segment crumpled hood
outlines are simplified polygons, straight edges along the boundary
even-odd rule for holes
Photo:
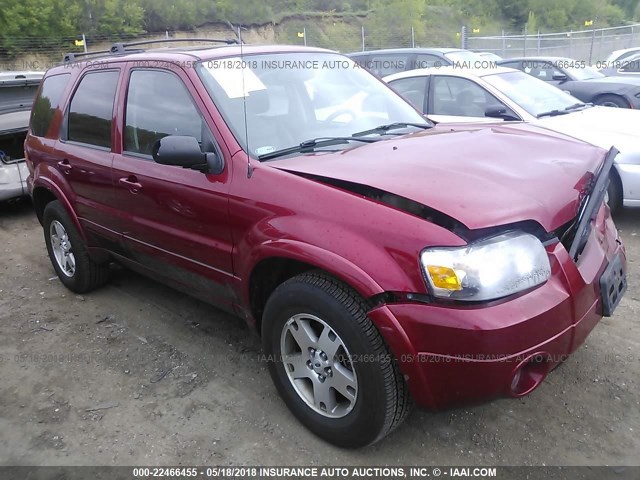
[[[539,125],[570,135],[606,149],[614,146],[624,154],[628,152],[640,152],[640,111],[628,109],[595,106],[563,115],[542,118],[537,121]]]
[[[549,233],[576,217],[581,193],[594,172],[604,159],[605,151],[585,143],[545,129],[525,124],[510,125],[481,126],[475,125],[438,126],[423,132],[359,146],[335,153],[319,153],[270,161],[270,166],[319,179],[331,179],[363,185],[413,200],[452,217],[472,230],[531,220],[538,222]]]

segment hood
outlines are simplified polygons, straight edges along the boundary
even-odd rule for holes
[[[581,80],[583,82],[594,84],[600,83],[609,85],[613,84],[617,84],[633,86],[640,86],[640,78],[629,77],[621,76],[609,76],[602,78],[596,78]]]
[[[623,153],[640,151],[638,140],[640,136],[640,111],[631,109],[613,108],[596,106],[567,114],[539,119],[537,123],[543,126],[588,142],[603,148],[608,149],[614,146]]]
[[[423,132],[355,147],[339,152],[292,157],[269,162],[271,166],[324,181],[330,179],[371,188],[411,200],[453,218],[471,230],[482,229],[524,221],[534,220],[549,233],[576,217],[580,196],[593,172],[604,158],[604,151],[585,143],[548,130],[525,124],[486,127],[475,125],[438,126]]]

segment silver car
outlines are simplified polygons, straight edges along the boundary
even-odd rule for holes
[[[0,202],[28,195],[26,181],[28,172],[24,158],[23,144],[26,136],[29,122],[30,112],[35,94],[44,74],[40,72],[0,72]]]

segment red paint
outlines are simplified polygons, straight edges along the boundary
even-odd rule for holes
[[[128,74],[137,61],[192,63],[193,57],[178,53],[144,53],[108,60],[122,71],[113,115],[112,152],[87,150],[58,141],[64,114],[59,108],[46,138],[28,137],[25,146],[31,173],[30,190],[45,189],[62,201],[94,252],[109,250],[128,262],[218,305],[244,313],[251,312],[249,280],[259,262],[277,257],[301,261],[334,274],[366,298],[385,292],[429,294],[419,266],[419,253],[427,246],[464,246],[465,241],[447,229],[389,206],[289,173],[295,171],[360,183],[406,197],[450,215],[473,230],[533,219],[550,232],[574,218],[587,171],[593,171],[604,158],[604,151],[548,131],[525,125],[482,127],[474,126],[442,127],[345,151],[278,160],[262,164],[252,159],[253,175],[247,179],[247,158],[216,109],[193,68],[171,68],[185,84],[221,149],[227,166],[220,176],[133,159],[122,154],[122,127]],[[600,318],[598,278],[615,253],[624,254],[607,207],[602,207],[583,256],[576,265],[559,242],[547,247],[553,272],[550,281],[528,293],[482,305],[467,306],[417,303],[395,303],[372,308],[370,315],[398,361],[418,404],[435,408],[508,394],[514,370],[530,353],[550,353],[550,369],[579,346]],[[48,74],[70,72],[72,77],[60,103],[65,106],[86,66],[82,63],[53,68]],[[233,46],[198,52],[205,59],[239,55],[239,47]],[[312,51],[294,47],[245,47],[244,53]],[[67,158],[72,171],[66,175],[57,163]]]

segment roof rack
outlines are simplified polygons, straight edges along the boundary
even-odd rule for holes
[[[77,60],[81,57],[84,57],[96,55],[106,55],[112,52],[109,50],[103,50],[101,51],[86,52],[76,53],[66,53],[63,58],[63,63],[69,63],[73,62]]]
[[[71,63],[83,57],[94,56],[104,56],[112,54],[117,54],[130,53],[136,51],[142,51],[139,49],[126,49],[129,47],[153,44],[158,43],[196,42],[201,42],[232,45],[241,43],[235,39],[190,38],[180,38],[178,39],[157,39],[140,41],[124,43],[125,42],[114,42],[109,50],[105,50],[89,52],[73,53],[66,53],[63,58],[63,63]]]
[[[222,39],[200,38],[175,38],[171,39],[161,39],[140,41],[125,43],[114,43],[111,48],[110,53],[123,53],[128,51],[127,47],[160,43],[194,42],[220,43],[230,45],[240,43],[235,39]]]

